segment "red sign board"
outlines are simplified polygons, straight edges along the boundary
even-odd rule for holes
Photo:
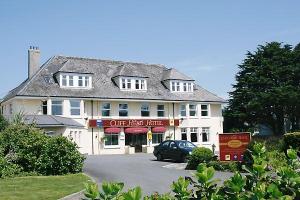
[[[89,120],[89,127],[95,128],[96,127],[155,127],[164,126],[162,127],[169,126],[179,126],[179,120],[177,119],[173,120],[163,119],[127,119],[121,120],[123,119],[113,120],[106,120],[96,119],[93,119]]]
[[[223,161],[242,161],[244,153],[246,150],[251,138],[250,137],[250,133],[222,133],[224,134],[219,134],[220,160]]]

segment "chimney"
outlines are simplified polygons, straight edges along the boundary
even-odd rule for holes
[[[30,46],[29,50],[28,51],[28,76],[29,80],[39,69],[40,65],[40,51],[38,47]]]

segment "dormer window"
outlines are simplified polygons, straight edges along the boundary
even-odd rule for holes
[[[170,81],[170,87],[172,92],[193,92],[193,85],[195,85],[191,82],[183,81]]]
[[[145,79],[137,78],[126,78],[122,77],[121,79],[120,77],[120,89],[123,90],[146,90],[146,81]]]
[[[60,74],[59,77],[60,86],[62,87],[79,88],[91,88],[92,86],[92,79],[91,75],[83,75],[70,73],[66,74],[68,73],[64,74]]]

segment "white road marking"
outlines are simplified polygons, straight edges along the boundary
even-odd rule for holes
[[[170,169],[184,170],[186,167],[187,163],[174,163],[170,164],[162,166],[162,167]]]

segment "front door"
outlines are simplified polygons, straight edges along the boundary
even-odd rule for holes
[[[145,134],[125,134],[125,145],[129,145],[130,146],[135,147],[135,152],[142,152],[142,145],[146,145],[147,143],[147,135]]]

